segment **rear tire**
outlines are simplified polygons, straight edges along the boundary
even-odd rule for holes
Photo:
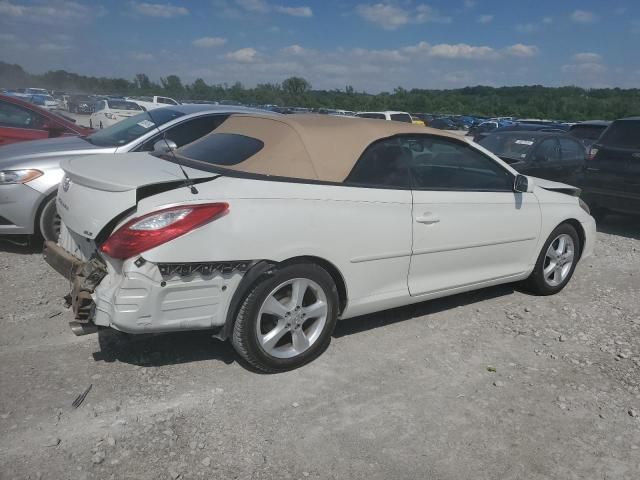
[[[531,275],[524,283],[525,289],[537,295],[552,295],[558,293],[567,285],[573,274],[578,261],[581,248],[580,239],[574,227],[567,223],[563,223],[554,230],[544,244]]]
[[[295,369],[313,360],[325,351],[329,344],[338,316],[338,292],[332,277],[320,266],[308,263],[289,264],[280,268],[271,276],[262,278],[251,289],[240,306],[233,329],[232,344],[238,354],[254,368],[265,373],[274,373]]]
[[[102,129],[103,129],[103,125],[102,120],[99,125],[99,128]]]

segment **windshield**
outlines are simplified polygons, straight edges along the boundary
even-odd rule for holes
[[[585,139],[594,141],[598,139],[602,133],[606,129],[606,125],[599,126],[593,125],[577,125],[572,127],[570,131],[571,135],[580,139]]]
[[[142,110],[142,108],[136,103],[119,100],[107,100],[108,105],[110,109],[121,110]]]
[[[151,116],[148,111],[121,121],[112,126],[98,131],[87,137],[86,140],[95,145],[103,147],[116,147],[127,144],[133,141],[154,129],[168,122],[184,115],[184,113],[167,108],[155,110]]]
[[[614,122],[603,134],[598,143],[611,147],[636,149],[640,149],[640,120],[620,120]]]
[[[526,134],[527,132],[519,132],[516,134],[494,133],[480,140],[479,144],[498,156],[517,160],[524,159],[532,148],[536,140],[535,136]]]

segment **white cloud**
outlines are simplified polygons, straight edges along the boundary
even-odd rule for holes
[[[349,54],[355,57],[360,61],[394,63],[408,62],[409,58],[397,49],[386,49],[374,50],[359,48],[355,48],[348,51]]]
[[[414,10],[409,10],[393,4],[385,3],[379,3],[375,4],[360,4],[356,6],[355,12],[362,18],[381,27],[386,30],[395,30],[402,26],[409,24],[420,24],[428,22],[447,23],[451,22],[451,17],[442,16],[436,11],[427,5],[421,4],[416,6]]]
[[[458,44],[440,44],[432,46],[429,51],[429,56],[452,59],[484,59],[497,58],[499,55],[495,49],[487,46],[474,46],[462,43]]]
[[[287,15],[298,17],[313,17],[313,12],[311,8],[306,6],[298,7],[277,6],[273,7],[276,12]]]
[[[53,43],[40,43],[37,48],[41,51],[52,53],[58,53],[70,50],[72,47],[68,45]]]
[[[540,52],[537,46],[531,45],[527,45],[519,43],[510,46],[504,49],[505,53],[512,56],[519,57],[531,57],[536,55]]]
[[[236,0],[236,3],[242,8],[247,11],[261,13],[268,13],[270,9],[269,5],[266,1],[262,0]]]
[[[251,63],[257,60],[257,51],[252,48],[243,48],[229,53],[224,56],[229,60],[242,63]]]
[[[137,61],[151,61],[155,59],[154,55],[150,53],[144,52],[131,52],[129,55],[130,58]]]
[[[606,66],[600,63],[579,63],[577,64],[571,64],[563,65],[561,68],[563,72],[568,73],[580,74],[589,75],[595,75],[604,73],[608,70]]]
[[[61,21],[86,21],[105,14],[104,8],[98,5],[92,6],[88,6],[75,1],[67,0],[53,0],[44,4],[27,5],[14,2],[10,0],[0,0],[0,20],[2,17],[34,23],[55,23]]]
[[[482,14],[484,15],[480,15],[477,19],[477,22],[483,24],[487,24],[493,21],[494,17],[494,15],[486,14]]]
[[[132,2],[132,8],[139,14],[147,16],[163,18],[171,18],[189,15],[189,11],[187,8],[179,6],[174,6],[168,3],[164,4],[141,2]]]
[[[304,17],[308,18],[313,16],[313,12],[311,8],[307,6],[293,6],[275,5],[271,4],[265,0],[235,0],[237,5],[244,10],[249,12],[261,14],[266,14],[273,11],[277,13],[297,17]]]
[[[570,18],[573,22],[581,24],[592,24],[596,22],[598,18],[593,12],[582,10],[576,10],[570,14]]]
[[[573,61],[581,63],[598,63],[602,61],[602,56],[599,54],[591,52],[585,52],[581,53],[578,53],[573,56]]]
[[[408,11],[392,5],[379,3],[380,4],[368,5],[361,4],[356,7],[356,13],[363,18],[368,21],[376,24],[387,30],[394,30],[410,22]]]
[[[475,7],[477,3],[476,0],[464,0],[464,2],[463,4],[466,9],[470,9]]]
[[[528,34],[536,32],[540,28],[538,24],[532,23],[527,23],[523,24],[516,24],[514,28],[515,28],[516,31],[520,33],[524,33]]]
[[[289,46],[282,49],[281,51],[286,54],[293,55],[303,55],[309,52],[307,50],[299,45],[295,44]]]
[[[614,14],[617,15],[622,15],[624,14],[629,10],[625,7],[619,7],[614,9]]]
[[[549,25],[553,23],[553,18],[548,16],[542,19],[542,23],[546,25]]]
[[[222,37],[203,37],[193,41],[192,44],[197,47],[204,48],[211,48],[221,46],[227,44],[227,39]]]

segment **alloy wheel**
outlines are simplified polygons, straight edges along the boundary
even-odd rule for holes
[[[544,281],[550,286],[555,287],[563,283],[570,273],[574,261],[575,251],[574,241],[570,235],[566,234],[561,234],[554,239],[550,244],[545,255],[543,270]]]
[[[260,308],[256,321],[256,331],[259,343],[262,349],[269,355],[276,358],[291,358],[299,355],[308,350],[320,337],[327,321],[328,307],[326,294],[320,285],[312,280],[304,278],[293,278],[279,285],[267,295]]]

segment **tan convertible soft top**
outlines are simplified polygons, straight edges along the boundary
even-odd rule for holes
[[[401,122],[356,118],[349,118],[316,114],[302,114],[277,116],[254,114],[233,114],[209,136],[224,133],[241,134],[261,140],[264,144],[264,148],[243,162],[225,168],[251,173],[305,179],[335,182],[343,182],[363,152],[371,143],[377,140],[399,134],[429,134],[461,140],[458,136],[441,131]]]

